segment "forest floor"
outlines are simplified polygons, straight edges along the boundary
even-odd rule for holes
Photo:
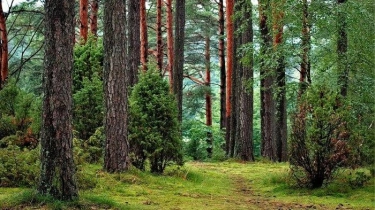
[[[373,177],[364,187],[352,188],[347,181],[354,172],[348,169],[341,171],[334,182],[320,189],[311,190],[298,188],[291,186],[288,174],[289,166],[284,163],[270,163],[264,162],[244,163],[227,161],[225,162],[188,162],[182,167],[173,166],[168,168],[163,175],[157,175],[133,169],[126,173],[118,174],[108,174],[102,171],[100,165],[86,165],[81,167],[78,178],[81,184],[80,197],[78,201],[68,203],[38,196],[33,189],[21,188],[0,188],[0,209],[129,209],[168,209],[172,210],[195,209],[211,210],[270,209],[375,209],[375,181]]]

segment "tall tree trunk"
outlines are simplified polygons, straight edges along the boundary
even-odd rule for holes
[[[128,141],[127,137],[128,129],[128,121],[127,117],[128,111],[127,101],[128,91],[127,76],[126,67],[126,34],[125,21],[126,17],[125,8],[125,2],[122,0],[106,0],[104,3],[104,71],[105,113],[105,131],[106,137],[104,163],[104,169],[109,172],[118,172],[127,170],[128,166]]]
[[[211,89],[211,85],[210,64],[210,37],[206,35],[205,40],[205,61],[206,71],[205,84],[207,89],[206,90],[205,96],[206,106],[206,126],[208,127],[209,131],[207,131],[207,141],[208,149],[207,147],[208,157],[210,158],[212,157],[213,147],[212,125],[212,106]]]
[[[224,10],[224,5],[223,0],[219,0],[218,7],[219,5],[219,47],[218,45],[219,53],[219,58],[220,78],[220,129],[224,129],[226,125],[226,78],[225,57],[225,48],[224,33],[225,29]]]
[[[308,2],[307,0],[303,0],[302,5],[303,9],[302,10],[303,13],[302,18],[302,39],[301,37],[302,42],[301,44],[302,50],[301,63],[300,67],[299,90],[299,94],[298,92],[299,97],[301,97],[305,91],[309,83],[311,83],[310,72],[310,66],[311,66],[309,57],[311,46],[310,41],[311,43],[309,19]]]
[[[261,155],[268,158],[272,160],[276,160],[275,130],[276,129],[275,118],[275,104],[273,96],[273,91],[272,87],[274,83],[274,73],[266,58],[269,59],[272,48],[272,36],[269,29],[268,24],[268,15],[270,8],[270,0],[258,0],[259,7],[260,25],[259,27],[261,32],[261,47],[260,51],[261,56],[260,67],[261,89]]]
[[[83,44],[86,43],[88,34],[88,0],[80,0],[80,36],[83,40]]]
[[[239,151],[239,156],[241,160],[248,161],[254,161],[253,146],[253,80],[253,49],[249,52],[245,56],[244,62],[241,63],[240,68],[241,72],[240,83],[240,100],[239,105],[240,109],[239,114],[240,123],[239,142],[240,146]],[[252,12],[252,2],[246,2],[242,0],[241,7],[243,7],[244,11],[242,24],[245,24],[244,30],[242,33],[242,44],[253,44]]]
[[[45,0],[45,48],[44,71],[44,79],[43,83],[44,87],[43,110],[41,137],[41,175],[38,190],[40,194],[49,194],[59,199],[66,200],[71,200],[78,197],[78,189],[74,178],[75,172],[73,157],[72,106],[72,83],[74,32],[74,0],[59,1],[49,0]]]
[[[148,54],[148,41],[147,24],[147,20],[146,5],[145,0],[140,0],[140,39],[141,45],[140,54],[140,58],[143,70],[145,71],[147,70]]]
[[[287,161],[288,154],[287,151],[287,129],[286,90],[286,77],[285,70],[284,57],[281,46],[283,42],[283,25],[284,13],[283,11],[284,1],[274,1],[272,5],[273,15],[273,32],[274,36],[273,43],[274,51],[276,55],[277,59],[276,72],[276,96],[275,100],[276,116],[276,136],[275,134],[277,162]]]
[[[226,6],[227,6],[226,10],[227,42],[227,55],[226,78],[226,152],[227,156],[231,156],[230,152],[231,148],[231,108],[232,86],[232,73],[234,65],[234,27],[232,18],[234,10],[234,0],[226,0]]]
[[[3,11],[2,5],[0,5],[0,33],[1,33],[0,37],[1,41],[0,58],[1,59],[0,64],[0,91],[2,88],[2,86],[7,79],[8,77],[8,42],[6,25],[6,21],[5,14]]]
[[[90,21],[90,30],[92,34],[96,37],[97,37],[98,23],[98,18],[99,4],[99,0],[92,0],[91,3],[91,12]]]
[[[178,117],[180,122],[182,122],[182,107],[183,85],[183,77],[184,55],[184,50],[185,28],[185,0],[175,0],[175,29],[174,52],[174,57],[175,55],[173,70],[173,92],[176,96],[178,109]]]
[[[173,91],[173,65],[174,61],[173,50],[173,19],[172,4],[172,0],[167,0],[166,3],[167,21],[166,20],[167,39],[167,50],[168,64],[169,82],[171,91]]]
[[[129,86],[133,86],[137,83],[138,79],[138,70],[140,63],[140,57],[141,55],[140,50],[141,46],[140,41],[140,1],[138,0],[128,0],[128,52],[129,66],[128,64],[129,72],[129,77],[128,75],[129,81]]]
[[[157,19],[156,24],[157,42],[157,65],[160,71],[162,71],[163,67],[163,52],[162,33],[162,0],[157,0]]]
[[[349,69],[348,65],[347,56],[348,41],[346,28],[347,28],[346,14],[344,10],[345,4],[348,0],[337,0],[338,14],[337,20],[338,28],[337,50],[338,58],[338,69],[339,75],[338,84],[340,88],[340,92],[343,97],[346,97],[348,89],[349,81]]]

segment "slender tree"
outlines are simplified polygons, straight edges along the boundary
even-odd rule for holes
[[[302,32],[301,45],[302,51],[300,68],[300,72],[299,85],[300,83],[299,92],[299,98],[304,93],[306,89],[308,84],[311,83],[310,72],[311,65],[310,62],[310,56],[309,58],[311,47],[311,43],[310,45],[311,39],[310,32],[309,13],[308,8],[309,8],[307,0],[303,0],[302,5]]]
[[[128,112],[127,100],[128,92],[128,81],[126,69],[126,37],[125,20],[126,16],[125,7],[125,2],[122,0],[106,0],[104,3],[104,81],[105,103],[105,131],[106,137],[104,163],[104,169],[109,172],[117,172],[127,170],[128,166],[128,142],[127,138],[128,132],[128,120],[127,116]]]
[[[252,13],[252,3],[242,0],[239,5],[242,9],[242,15],[243,19],[240,23],[244,25],[241,37],[241,41],[243,45],[251,45],[251,50],[244,55],[239,69],[241,71],[240,80],[240,98],[239,104],[240,108],[239,115],[240,122],[239,125],[240,129],[239,136],[239,142],[240,146],[239,151],[239,156],[241,160],[248,161],[254,161],[253,146],[253,51],[252,47],[253,41]]]
[[[157,43],[157,65],[160,71],[162,71],[163,67],[163,52],[162,33],[162,0],[157,0],[157,18],[156,25]]]
[[[205,42],[205,66],[206,68],[205,83],[204,83],[207,89],[206,90],[205,96],[206,114],[206,125],[209,129],[207,132],[207,143],[208,147],[207,149],[208,157],[210,158],[212,157],[213,147],[213,138],[211,128],[212,130],[212,107],[211,86],[211,78],[210,51],[210,37],[206,35]]]
[[[91,7],[90,24],[90,32],[95,36],[97,36],[98,26],[98,18],[99,4],[99,0],[91,0]]]
[[[218,4],[219,8],[218,14],[219,16],[219,47],[218,45],[219,53],[219,57],[220,79],[220,127],[221,129],[225,128],[226,124],[226,102],[225,104],[226,98],[226,78],[225,57],[225,45],[224,36],[225,30],[224,9],[224,4],[223,0],[219,0]]]
[[[5,14],[3,10],[2,5],[0,5],[0,33],[1,33],[0,37],[1,41],[0,58],[1,59],[0,64],[0,91],[2,88],[2,86],[8,76],[8,42],[6,25],[6,21]]]
[[[185,25],[185,0],[175,0],[175,29],[174,52],[174,56],[175,56],[173,68],[173,92],[176,96],[177,101],[179,121],[182,122],[182,112],[183,78],[184,57],[184,53]]]
[[[346,4],[347,0],[337,0],[338,14],[337,20],[338,32],[337,45],[338,63],[337,67],[339,72],[339,77],[338,81],[341,95],[344,97],[347,95],[349,82],[349,69],[347,59],[348,44],[347,31],[347,27],[346,14],[344,10],[345,2]]]
[[[138,77],[138,70],[140,63],[140,55],[141,57],[140,50],[141,47],[140,42],[140,1],[138,0],[128,0],[128,52],[129,66],[128,64],[129,72],[128,70],[129,76],[128,75],[129,81],[129,85],[133,86],[137,83]]]
[[[67,200],[75,199],[78,195],[78,191],[74,177],[75,170],[72,147],[73,147],[72,118],[72,82],[74,35],[74,0],[61,1],[45,0],[45,38],[44,87],[43,114],[41,136],[41,175],[38,190],[41,194],[50,194],[60,199]]]
[[[232,73],[234,65],[234,28],[233,21],[232,17],[234,12],[234,0],[226,0],[226,6],[227,6],[226,10],[227,42],[227,53],[226,80],[226,154],[230,156],[231,144],[231,111],[232,84]]]
[[[89,3],[88,5],[88,0],[80,0],[80,13],[79,11],[80,17],[80,36],[83,40],[84,43],[86,43],[88,34],[88,9]]]
[[[145,71],[147,70],[148,54],[148,42],[147,25],[147,21],[146,4],[146,0],[140,0],[140,39],[141,45],[140,54],[140,58],[143,70]]]
[[[173,19],[172,4],[172,0],[167,0],[166,3],[167,20],[166,20],[167,40],[167,50],[168,64],[167,69],[168,67],[169,78],[169,82],[171,90],[172,92],[173,86],[173,65],[174,61],[173,48]]]

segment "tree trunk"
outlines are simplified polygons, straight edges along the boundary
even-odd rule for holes
[[[92,34],[96,37],[97,37],[98,23],[98,18],[99,4],[99,0],[92,0],[91,3],[91,15],[90,20],[91,18],[90,26],[90,30]]]
[[[128,86],[127,81],[128,81],[126,69],[126,35],[125,20],[126,16],[125,9],[125,2],[122,0],[106,0],[104,3],[104,79],[105,105],[105,131],[106,137],[104,163],[104,169],[109,172],[118,172],[127,170],[128,166],[128,142],[127,137],[128,125],[128,121],[127,117],[128,111],[127,103],[128,99]]]
[[[337,0],[338,14],[337,22],[338,26],[338,38],[337,43],[338,65],[338,69],[339,75],[338,84],[340,88],[340,92],[343,97],[346,97],[348,89],[349,81],[349,69],[348,65],[347,56],[348,41],[346,28],[347,28],[346,14],[343,7],[344,7],[347,0]]]
[[[241,87],[240,92],[240,100],[239,105],[240,109],[239,114],[240,123],[239,142],[240,146],[239,151],[239,156],[241,160],[248,161],[254,161],[253,146],[253,49],[251,49],[250,54],[248,51],[246,55],[246,62],[242,62],[240,66],[241,73],[240,83]],[[244,11],[242,24],[245,24],[244,30],[242,34],[242,44],[253,44],[252,12],[252,3],[242,1]]]
[[[207,149],[208,157],[210,158],[212,157],[213,147],[212,125],[212,106],[211,89],[211,85],[210,64],[210,37],[206,35],[205,42],[205,61],[206,71],[205,84],[207,89],[206,90],[205,96],[206,106],[206,125],[209,130],[207,132],[207,143],[208,147]]]
[[[234,65],[234,30],[233,21],[232,19],[234,7],[234,0],[226,0],[226,6],[227,6],[226,10],[227,42],[227,55],[226,78],[226,152],[227,156],[230,156],[231,144],[231,108],[232,86],[232,73]]]
[[[75,172],[75,168],[73,160],[73,153],[72,110],[72,80],[74,36],[74,0],[61,1],[45,0],[45,48],[44,71],[44,79],[43,83],[44,87],[43,110],[41,137],[41,175],[38,190],[41,194],[49,194],[59,199],[66,200],[71,200],[78,197],[78,189],[74,178]]]
[[[0,64],[0,91],[2,88],[2,86],[7,79],[8,77],[8,42],[6,25],[6,21],[5,14],[3,11],[2,5],[0,5],[0,33],[1,33],[0,37],[1,41],[0,58],[1,59]]]
[[[276,129],[275,118],[275,104],[273,96],[273,92],[272,87],[274,83],[274,74],[271,67],[268,63],[266,59],[270,57],[270,53],[272,53],[272,36],[269,29],[268,24],[268,18],[267,14],[270,8],[270,0],[258,0],[259,8],[260,23],[261,41],[262,39],[260,52],[261,56],[260,67],[261,89],[261,155],[270,159],[271,160],[276,160],[275,130]]]
[[[157,65],[160,71],[164,70],[163,69],[163,52],[162,33],[162,0],[157,0],[157,22],[156,26],[157,40]]]
[[[166,23],[167,37],[167,50],[168,64],[169,82],[171,91],[173,91],[173,64],[174,60],[173,51],[173,19],[172,4],[172,0],[167,0],[166,3],[167,19]]]
[[[224,129],[226,125],[226,102],[225,104],[226,98],[226,78],[225,57],[225,51],[224,30],[225,32],[224,9],[223,0],[219,0],[219,4],[218,2],[219,8],[219,47],[218,45],[219,53],[219,58],[220,78],[220,129]]]
[[[141,45],[140,54],[140,58],[143,70],[144,71],[148,70],[147,69],[148,55],[148,41],[147,26],[147,22],[146,5],[145,0],[140,0],[140,39]]]
[[[273,14],[273,35],[274,33],[273,45],[277,60],[276,69],[276,96],[275,100],[276,116],[276,127],[275,129],[276,133],[275,137],[276,145],[276,151],[277,161],[287,161],[288,157],[287,148],[287,113],[286,106],[287,108],[286,99],[286,77],[285,70],[284,57],[281,46],[283,41],[283,25],[284,13],[282,9],[284,2],[282,1],[277,2],[273,2],[272,6]]]
[[[85,44],[87,40],[88,34],[88,0],[80,0],[80,36],[83,40],[83,44]]]
[[[302,42],[301,44],[302,50],[301,63],[300,67],[299,90],[299,98],[302,96],[305,91],[307,87],[311,82],[310,73],[310,65],[311,67],[309,55],[311,47],[310,40],[311,40],[310,33],[309,17],[308,6],[308,2],[307,0],[303,0],[303,5],[302,13],[303,11],[302,22],[302,39],[301,37]]]
[[[173,70],[173,92],[176,96],[178,109],[178,118],[181,123],[182,121],[182,106],[183,84],[183,77],[184,55],[184,49],[185,27],[185,0],[175,0],[175,29],[174,52],[174,57],[175,55]]]
[[[129,63],[128,67],[129,69],[129,86],[133,86],[137,83],[138,79],[138,70],[140,63],[140,54],[141,56],[140,49],[141,48],[140,41],[140,1],[138,0],[128,0],[128,55]]]

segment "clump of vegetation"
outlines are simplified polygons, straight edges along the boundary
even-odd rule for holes
[[[350,135],[350,131],[346,124],[345,117],[348,111],[344,103],[342,103],[339,95],[325,87],[310,87],[305,95],[301,100],[298,113],[292,117],[293,125],[291,136],[291,146],[290,157],[291,171],[292,175],[296,180],[299,185],[314,188],[318,188],[322,186],[324,182],[331,180],[337,168],[343,165],[347,162],[350,152],[348,142]]]
[[[142,170],[145,170],[146,159],[150,161],[151,172],[162,173],[167,165],[172,162],[182,163],[182,141],[180,137],[180,125],[178,121],[177,105],[174,97],[170,92],[168,83],[164,81],[159,72],[154,65],[149,65],[149,71],[140,73],[139,81],[134,87],[129,100],[130,117],[129,124],[130,133],[129,137],[130,153],[133,165]]]

